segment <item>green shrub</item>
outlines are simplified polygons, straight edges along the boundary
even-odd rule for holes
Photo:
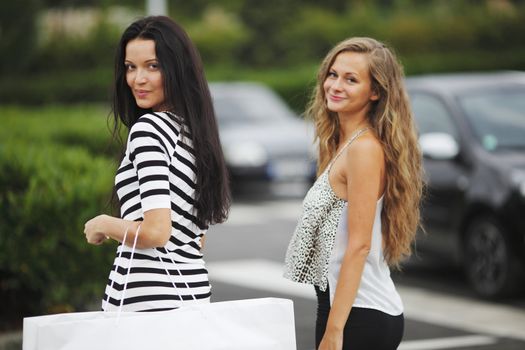
[[[223,65],[230,64],[236,61],[240,48],[251,38],[248,30],[240,20],[234,15],[225,11],[220,7],[216,7],[210,6],[205,12],[201,21],[194,23],[188,27],[189,35],[199,50],[204,62],[212,62]]]
[[[111,24],[103,13],[92,30],[88,31],[82,36],[74,35],[64,32],[49,33],[50,37],[45,39],[41,38],[41,42],[32,58],[32,63],[29,68],[32,73],[53,72],[51,73],[64,72],[70,72],[91,70],[103,67],[112,68],[114,61],[115,51],[121,35],[121,29],[115,24]]]
[[[407,73],[414,74],[453,71],[516,69],[525,71],[525,3],[516,1],[500,2],[490,1],[479,4],[468,0],[448,1],[344,2],[330,1],[322,6],[312,0],[301,4],[297,1],[220,1],[212,4],[204,0],[188,3],[177,0],[172,7],[173,17],[183,24],[201,52],[210,81],[223,80],[256,80],[267,84],[281,94],[296,111],[301,112],[310,93],[317,65],[331,47],[339,41],[352,36],[370,36],[389,43],[403,59]],[[17,103],[27,105],[39,105],[53,103],[81,103],[109,101],[113,75],[112,71],[114,50],[121,30],[109,17],[104,17],[94,31],[76,39],[68,38],[66,33],[42,44],[32,56],[33,65],[24,73],[8,71],[0,77],[0,104]],[[0,38],[6,35],[0,22]],[[28,5],[35,0],[24,0]]]
[[[453,51],[444,52],[440,54],[424,53],[409,55],[401,55],[401,60],[408,75],[435,73],[478,71],[507,70],[517,70],[521,71],[525,70],[525,48],[521,49],[493,51],[473,51],[468,53]]]
[[[109,245],[101,248],[88,245],[83,234],[83,224],[92,217],[104,211],[107,205],[115,167],[113,163],[102,157],[94,157],[81,148],[67,148],[55,145],[32,145],[14,142],[0,146],[0,233],[0,244],[2,253],[0,257],[0,274],[2,278],[2,294],[10,296],[29,294],[39,296],[31,300],[17,299],[18,307],[27,307],[27,312],[44,312],[56,309],[81,308],[97,296],[101,296],[115,249]]]
[[[13,320],[28,315],[82,309],[102,296],[115,249],[113,243],[97,247],[87,244],[83,233],[84,223],[89,219],[103,212],[110,213],[109,201],[116,167],[116,162],[101,154],[95,145],[96,142],[107,144],[108,136],[104,115],[100,114],[102,107],[62,108],[56,107],[37,109],[6,107],[0,108],[3,124],[0,134],[0,294],[3,309],[0,329],[12,324]],[[71,132],[85,138],[80,142],[64,142],[65,135]],[[88,147],[86,141],[93,142]]]
[[[110,140],[111,121],[108,125],[109,107],[104,105],[71,105],[67,106],[51,105],[40,107],[22,108],[14,106],[0,106],[0,114],[5,127],[0,131],[0,135],[4,141],[11,138],[18,140],[25,140],[32,143],[53,143],[68,147],[79,147],[87,149],[93,155],[103,155],[113,158],[119,154],[121,146]]]
[[[243,22],[251,32],[251,40],[242,46],[241,54],[238,59],[240,64],[252,66],[267,67],[277,67],[282,66],[288,62],[282,58],[285,58],[289,49],[289,42],[282,40],[281,37],[291,23],[298,20],[297,10],[301,5],[299,0],[289,0],[285,1],[277,0],[268,0],[264,1],[254,0],[245,0],[239,10],[239,16]]]
[[[8,76],[0,79],[0,95],[2,104],[39,105],[47,104],[66,103],[72,104],[110,101],[111,95],[111,86],[113,79],[113,74],[111,65],[105,68],[101,68],[71,71],[47,72],[23,76]]]
[[[0,57],[0,75],[18,73],[26,68],[35,52],[37,37],[36,22],[40,1],[38,0],[20,0],[16,1],[5,1],[1,3],[0,20]]]
[[[289,23],[287,27],[278,38],[283,44],[289,47],[280,63],[284,62],[292,68],[296,65],[305,61],[311,62],[312,61],[321,60],[333,46],[347,35],[348,26],[347,21],[337,14],[326,10],[313,7],[305,6],[298,9],[297,19]]]

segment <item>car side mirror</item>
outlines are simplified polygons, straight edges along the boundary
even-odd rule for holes
[[[450,160],[456,157],[459,153],[459,146],[455,139],[450,135],[446,133],[426,133],[419,136],[419,142],[423,155],[423,156],[439,160]]]

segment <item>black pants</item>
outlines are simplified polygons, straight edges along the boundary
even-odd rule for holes
[[[352,307],[348,320],[344,328],[343,343],[343,350],[347,349],[356,350],[395,350],[399,345],[403,336],[404,326],[404,315],[393,316],[377,310],[365,308]],[[318,348],[324,334],[326,327],[330,308],[329,289],[323,292],[316,286],[315,288],[318,301],[316,328],[316,349]]]

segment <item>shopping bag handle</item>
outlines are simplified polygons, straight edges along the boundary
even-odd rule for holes
[[[104,301],[103,310],[107,310],[107,305],[111,297],[111,292],[113,289],[113,287],[115,279],[112,279],[111,282],[107,297]],[[122,242],[125,242],[126,240],[129,228],[130,227],[127,227],[124,233],[123,240]],[[121,249],[118,255],[117,259],[120,260],[122,253],[124,249]],[[129,268],[128,269],[132,266],[131,265],[127,267]],[[139,234],[135,235],[138,236],[138,235]]]
[[[168,276],[168,277],[176,290],[178,289],[170,273],[161,257],[160,257],[156,248],[152,248],[155,254],[165,271]],[[170,259],[179,275],[182,276],[182,274],[180,270],[175,266],[177,266],[175,262],[171,256],[169,256]],[[190,289],[188,283],[184,280],[184,284],[188,290]],[[193,300],[197,300],[194,294],[191,294]],[[182,301],[182,297],[179,293],[179,297],[181,298],[181,303]]]
[[[122,294],[116,320],[116,324],[118,324],[120,319],[121,311],[122,313],[123,301],[124,301],[127,288],[127,285],[129,278],[131,267],[132,262],[136,247],[137,241],[140,231],[141,225],[139,225],[135,234],[130,258],[129,262]],[[111,296],[111,292],[113,289],[115,279],[112,280],[108,294],[104,304],[104,310],[107,310],[107,304]],[[124,245],[126,241],[128,232],[130,227],[127,227],[125,231],[124,236],[122,241],[122,245]],[[119,253],[118,258],[120,260],[122,253],[125,250],[122,248]]]
[[[117,323],[118,323],[122,309],[124,300],[125,300],[125,295],[127,290],[127,286],[128,282],[133,259],[136,247],[137,241],[140,231],[141,226],[140,224],[137,228],[134,239],[131,254],[129,261],[128,268],[126,275],[125,283],[124,284],[122,296],[120,302],[117,318]],[[126,231],[126,234],[123,240],[123,244],[125,244],[126,240],[127,231],[128,231],[129,227]],[[124,249],[121,249],[120,255],[121,254]]]
[[[124,285],[118,311],[117,318],[117,324],[120,317],[120,314],[122,310],[128,283],[131,267],[134,255],[136,248],[137,241],[140,231],[141,225],[139,225],[136,232],[134,239],[130,257]],[[159,254],[156,248],[152,248],[155,254],[165,271],[176,291],[178,288],[170,273]],[[104,310],[107,310],[107,304],[111,296],[115,279],[112,279],[108,295],[104,303]],[[177,266],[175,262],[170,255],[169,257],[179,275],[182,276],[181,271],[175,266]],[[122,242],[126,242],[127,236],[130,227],[126,228]],[[124,249],[121,249],[119,253],[118,258],[120,260],[122,253]],[[190,289],[188,284],[185,280],[184,283],[187,289]],[[196,300],[195,294],[191,294],[193,300]],[[182,302],[182,297],[179,293],[179,296]]]

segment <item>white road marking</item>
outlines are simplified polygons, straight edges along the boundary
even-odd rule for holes
[[[431,339],[419,340],[403,341],[398,348],[398,350],[428,350],[451,349],[456,349],[462,347],[471,347],[496,344],[497,340],[493,337],[478,335],[473,335],[469,336],[463,336]]]
[[[295,200],[284,200],[267,203],[257,203],[251,204],[245,203],[232,206],[226,225],[249,225],[267,223],[267,218],[271,218],[273,220],[278,219],[291,220],[292,222],[296,222],[300,216],[302,209],[301,201]]]
[[[244,287],[265,290],[278,293],[291,295],[309,299],[316,299],[314,288],[310,285],[295,283],[282,277],[283,269],[283,265],[272,261],[256,259],[257,260],[235,260],[215,262],[209,262],[206,264],[209,274],[211,283],[218,281]]]
[[[436,293],[421,289],[402,286],[397,286],[403,300],[405,308],[404,314],[407,318],[471,332],[488,334],[494,336],[508,337],[525,340],[525,312],[505,306]],[[272,261],[255,259],[253,260],[236,260],[208,262],[207,265],[210,275],[211,284],[215,281],[251,288],[310,299],[316,299],[313,286],[290,282],[282,277],[283,264]]]
[[[417,288],[399,286],[398,289],[404,302],[405,310],[405,315],[409,318],[416,320],[472,332],[488,334],[495,336],[515,338],[525,340],[525,312],[522,310],[503,305],[441,294]]]

